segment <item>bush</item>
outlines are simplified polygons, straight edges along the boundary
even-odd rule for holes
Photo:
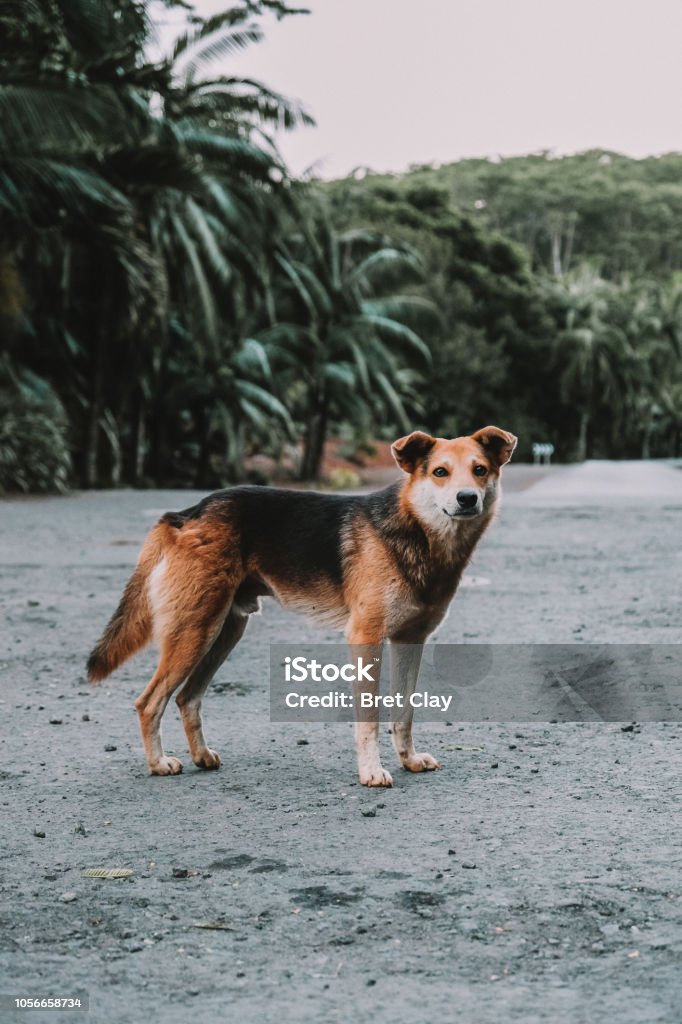
[[[358,488],[361,484],[361,480],[358,474],[351,469],[340,467],[331,471],[328,476],[327,482],[330,487],[335,490],[353,490]]]
[[[0,364],[0,493],[15,491],[30,492],[65,492],[68,488],[71,472],[71,459],[67,439],[67,421],[61,404],[47,382],[26,371],[14,370],[7,361]]]

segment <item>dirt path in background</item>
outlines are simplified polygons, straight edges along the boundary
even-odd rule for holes
[[[142,758],[133,701],[152,671],[153,654],[148,651],[94,691],[83,680],[84,657],[113,608],[145,532],[161,510],[189,505],[192,494],[120,492],[0,503],[2,794],[0,992],[24,995],[90,994],[90,1017],[61,1012],[59,1022],[204,1021],[304,1022],[387,1021],[658,1022],[679,1020],[682,898],[679,801],[682,776],[682,726],[649,723],[624,733],[618,724],[547,725],[421,724],[419,738],[443,763],[443,771],[426,777],[394,772],[394,790],[369,792],[355,784],[350,725],[271,725],[268,718],[268,643],[334,638],[267,604],[206,700],[207,735],[224,760],[221,772],[203,774],[191,767],[176,714],[167,715],[166,748],[185,759],[185,775],[149,779]],[[523,467],[511,468],[504,510],[480,550],[438,640],[485,640],[492,622],[497,642],[681,642],[682,472],[661,465],[615,489],[589,468],[567,487],[561,468],[531,482]],[[128,880],[86,879],[83,868],[104,866],[132,868]],[[2,1021],[53,1017],[5,1012]]]

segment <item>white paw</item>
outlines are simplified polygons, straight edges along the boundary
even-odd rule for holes
[[[221,764],[221,760],[219,754],[215,751],[207,747],[200,753],[198,757],[193,759],[196,766],[205,770],[215,770],[219,768]]]
[[[183,769],[182,763],[178,758],[170,756],[163,756],[156,762],[150,766],[150,774],[163,776],[180,774]]]
[[[440,769],[440,762],[428,753],[415,753],[414,755],[402,759],[402,765],[408,771],[416,773]]]
[[[369,787],[392,787],[393,781],[390,773],[383,768],[380,763],[372,766],[363,767],[359,767],[359,775],[360,783]]]

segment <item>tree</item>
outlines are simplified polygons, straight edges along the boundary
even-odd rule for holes
[[[613,418],[618,418],[632,383],[635,358],[626,331],[609,321],[609,301],[615,290],[586,267],[568,282],[565,294],[566,303],[564,319],[556,338],[556,364],[559,374],[560,395],[577,414],[576,446],[574,456],[578,462],[587,458],[590,450],[590,427],[598,406],[607,406]]]
[[[366,426],[387,423],[407,430],[409,426],[409,414],[420,415],[422,408],[415,385],[430,362],[430,350],[418,332],[420,326],[433,325],[437,315],[429,302],[397,290],[421,277],[422,265],[416,254],[407,247],[394,245],[386,237],[367,231],[336,232],[320,199],[295,205],[300,229],[285,240],[277,257],[283,275],[277,300],[278,323],[265,333],[266,339],[286,345],[295,357],[297,382],[291,388],[292,399],[304,422],[303,453],[300,474],[303,480],[318,479],[325,441],[332,422],[347,419]]]
[[[544,376],[550,356],[550,340],[554,324],[543,293],[532,277],[524,250],[454,210],[446,190],[425,183],[416,185],[408,174],[405,180],[393,179],[390,183],[348,180],[327,186],[335,219],[342,228],[358,227],[376,231],[381,226],[397,240],[422,254],[425,271],[418,293],[439,310],[439,325],[428,333],[433,362],[428,378],[428,429],[450,435],[471,431],[478,424],[501,418],[515,425],[527,445],[532,423],[546,401]]]
[[[208,20],[194,16],[167,58],[151,65],[144,59],[148,28],[144,3],[83,0],[36,0],[26,15],[25,5],[5,5],[2,13],[5,45],[0,50],[0,144],[0,225],[6,243],[0,266],[17,268],[24,287],[14,293],[15,350],[58,385],[67,407],[84,483],[92,486],[106,474],[117,483],[124,469],[124,444],[128,447],[127,476],[134,481],[141,477],[147,446],[157,480],[168,473],[178,421],[168,423],[166,399],[179,366],[220,367],[238,381],[243,363],[243,338],[272,306],[267,235],[277,217],[286,171],[266,134],[268,124],[290,126],[311,121],[303,109],[254,81],[223,78],[206,81],[198,74],[203,61],[259,41],[258,15],[270,9],[282,17],[296,10],[273,0],[242,3]],[[209,390],[208,400],[223,408],[218,393]],[[27,296],[21,310],[15,309],[18,294]],[[253,386],[253,366],[244,387]]]

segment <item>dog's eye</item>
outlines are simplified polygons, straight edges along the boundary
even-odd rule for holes
[[[443,467],[438,467],[433,471],[433,475],[437,477],[444,477],[449,475],[447,470]]]
[[[486,467],[482,465],[478,465],[474,467],[473,471],[473,475],[481,477],[486,475],[488,471]]]

